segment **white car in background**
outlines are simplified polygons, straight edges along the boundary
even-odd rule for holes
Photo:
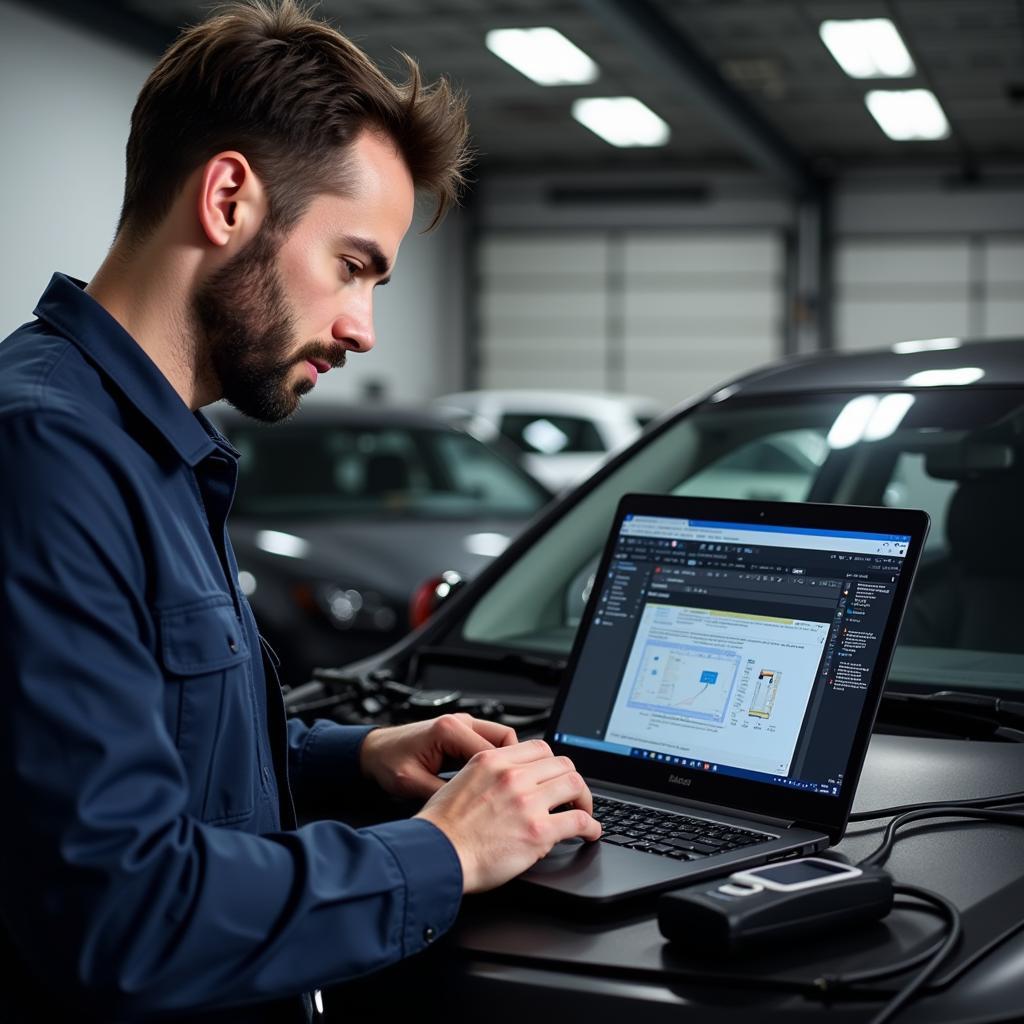
[[[472,390],[443,396],[430,403],[443,414],[458,420],[478,438],[486,442],[501,437],[521,450],[523,466],[551,490],[559,491],[575,484],[593,472],[609,453],[625,447],[637,437],[645,425],[661,412],[660,404],[649,398],[600,392],[529,390]]]

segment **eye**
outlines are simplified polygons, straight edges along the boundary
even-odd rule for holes
[[[345,257],[339,257],[339,261],[345,269],[346,275],[350,278],[354,276],[362,269],[359,264]]]

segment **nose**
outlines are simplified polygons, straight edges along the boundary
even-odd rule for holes
[[[373,321],[372,296],[368,296],[357,304],[348,304],[345,310],[337,316],[332,326],[332,335],[334,339],[343,343],[348,349],[358,352],[368,352],[375,345],[375,334]]]

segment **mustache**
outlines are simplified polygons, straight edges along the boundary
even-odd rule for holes
[[[336,343],[332,344],[319,341],[315,341],[304,347],[294,361],[315,360],[328,364],[332,368],[339,368],[346,365],[346,349],[341,345]]]

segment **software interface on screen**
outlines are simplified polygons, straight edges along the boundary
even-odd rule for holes
[[[910,541],[909,536],[718,522],[637,515],[623,519],[606,577],[594,583],[599,590],[595,612],[557,727],[556,740],[618,754],[833,795],[839,793],[891,604]]]

